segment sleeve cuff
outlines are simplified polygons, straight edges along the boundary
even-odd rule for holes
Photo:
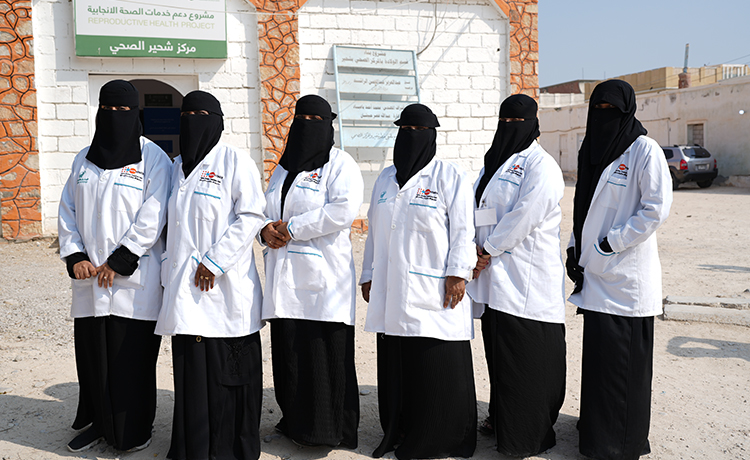
[[[290,219],[287,224],[287,231],[288,231],[291,238],[291,240],[295,241],[297,240],[292,229],[293,223],[294,222]]]
[[[450,276],[455,277],[461,278],[467,281],[471,281],[472,277],[472,269],[468,269],[456,267],[448,267],[446,271],[446,277]]]
[[[107,259],[107,263],[111,269],[121,276],[131,276],[138,267],[140,257],[132,253],[128,248],[121,244]]]
[[[207,255],[204,257],[202,262],[205,267],[214,274],[215,277],[218,277],[225,273],[222,267],[218,263],[213,260]]]
[[[500,255],[505,251],[497,249],[488,242],[490,241],[485,241],[484,246],[483,244],[483,249],[493,257],[496,257]]]
[[[619,229],[611,229],[606,236],[607,240],[611,247],[614,252],[619,253],[626,249],[621,237]]]
[[[67,271],[71,279],[76,279],[75,274],[73,269],[75,265],[79,262],[84,261],[90,261],[88,255],[83,252],[76,252],[65,257]]]
[[[372,271],[363,271],[359,280],[358,285],[362,285],[368,282],[372,282]]]

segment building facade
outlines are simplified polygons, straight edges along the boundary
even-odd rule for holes
[[[169,107],[180,107],[182,95],[197,88],[213,93],[222,103],[225,114],[224,141],[249,152],[267,181],[282,152],[295,102],[300,95],[317,93],[329,100],[337,111],[332,56],[333,45],[416,50],[422,102],[430,106],[441,119],[438,156],[457,162],[471,175],[476,175],[495,128],[500,101],[509,94],[521,92],[538,97],[537,0],[438,0],[416,4],[391,1],[317,0],[226,0],[227,57],[223,59],[76,57],[73,3],[66,0],[0,1],[0,119],[4,131],[0,131],[0,191],[2,199],[2,239],[19,240],[55,233],[59,198],[75,154],[91,142],[99,90],[108,80],[120,78],[132,81],[144,96],[152,92],[168,96]],[[366,181],[365,202],[369,201],[370,187],[381,170],[390,163],[390,148],[361,148],[348,150],[359,163]],[[173,146],[177,136],[153,136]]]

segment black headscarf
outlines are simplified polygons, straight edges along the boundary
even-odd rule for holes
[[[329,161],[331,148],[334,144],[334,134],[333,121],[337,115],[333,113],[330,104],[323,98],[317,95],[311,94],[302,97],[296,102],[295,115],[319,115],[323,120],[309,120],[298,118],[294,119],[289,131],[284,152],[279,163],[288,173],[282,187],[281,204],[281,215],[283,213],[286,196],[291,185],[299,173],[305,171],[312,171],[324,165]]]
[[[203,91],[197,90],[187,94],[183,99],[181,112],[205,110],[209,115],[182,115],[180,121],[180,153],[182,160],[182,168],[186,178],[206,156],[220,140],[223,129],[223,114],[219,101],[212,95]]]
[[[479,203],[482,195],[488,183],[500,167],[515,153],[525,150],[540,135],[539,124],[537,116],[537,103],[533,98],[522,94],[510,95],[501,105],[499,118],[523,118],[524,121],[509,122],[499,121],[492,145],[486,153],[484,159],[484,173],[479,182],[475,195],[477,206]]]
[[[107,83],[101,88],[99,98],[99,107],[96,117],[96,130],[86,158],[101,169],[118,169],[128,165],[140,162],[142,158],[140,140],[142,129],[139,111],[139,94],[137,90],[130,82],[123,80],[114,80]],[[128,106],[131,110],[110,110],[102,109],[100,105],[115,106]]]
[[[574,200],[574,224],[573,228],[576,245],[575,250],[576,261],[580,257],[582,229],[601,174],[615,160],[641,135],[645,135],[647,131],[635,117],[637,107],[635,93],[631,85],[621,80],[608,80],[597,85],[590,98],[586,132],[578,157],[578,177]],[[594,106],[604,103],[612,104],[616,108],[598,109]]]
[[[398,126],[416,126],[430,128],[423,130],[399,129],[394,147],[393,156],[394,165],[396,169],[396,178],[400,188],[404,186],[408,180],[421,170],[432,160],[436,153],[436,140],[437,136],[435,128],[440,126],[437,118],[427,106],[420,104],[411,104],[403,109],[399,119],[393,123]]]

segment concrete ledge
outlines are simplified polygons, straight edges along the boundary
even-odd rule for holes
[[[667,296],[664,302],[665,305],[675,304],[688,305],[700,305],[715,308],[727,308],[741,310],[750,310],[750,299],[746,298],[729,298],[707,297],[670,296]]]
[[[694,305],[674,304],[668,304],[664,306],[664,313],[663,317],[665,320],[682,321],[702,322],[737,325],[750,327],[750,310],[742,310]]]

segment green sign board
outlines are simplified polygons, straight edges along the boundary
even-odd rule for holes
[[[226,33],[226,0],[153,0],[138,3],[126,0],[75,0],[76,56],[115,57],[191,58],[227,58]]]

